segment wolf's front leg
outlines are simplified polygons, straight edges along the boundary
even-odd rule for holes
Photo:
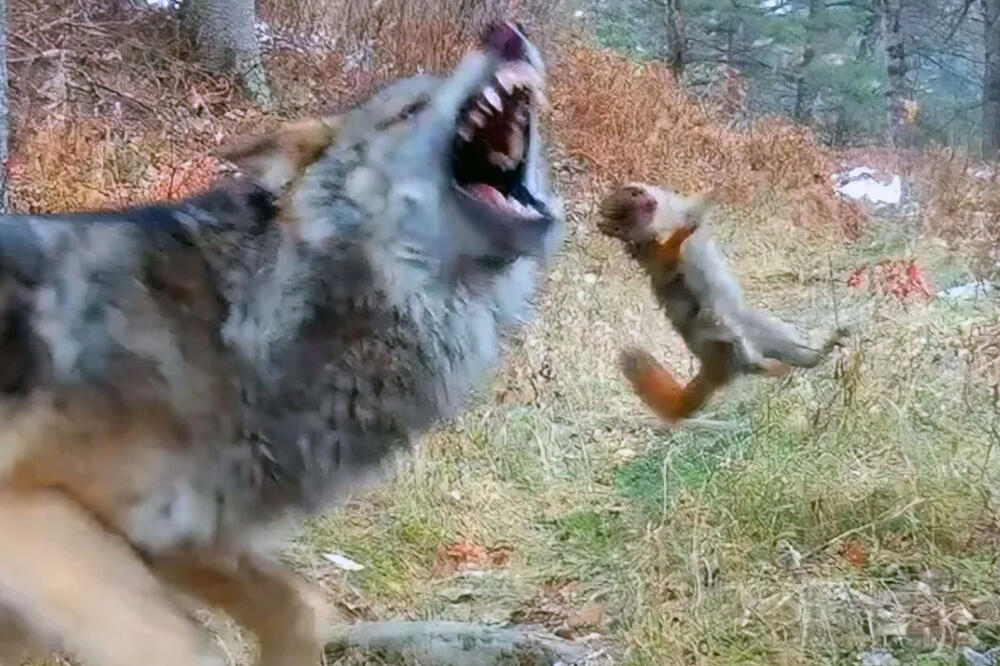
[[[37,635],[56,642],[88,663],[104,666],[223,666],[224,662],[207,637],[175,604],[167,589],[160,584],[126,542],[108,532],[80,506],[56,492],[20,492],[0,490],[0,533],[7,535],[0,544],[0,606],[10,610]]]
[[[208,553],[200,552],[158,558],[151,564],[155,573],[179,588],[224,611],[256,635],[260,643],[258,666],[309,666],[321,663],[324,644],[323,637],[331,613],[320,591],[281,565],[247,554]]]

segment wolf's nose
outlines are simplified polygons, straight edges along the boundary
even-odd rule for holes
[[[483,37],[483,43],[484,47],[493,51],[503,59],[509,61],[526,59],[525,38],[520,30],[510,21],[496,22],[486,30]]]

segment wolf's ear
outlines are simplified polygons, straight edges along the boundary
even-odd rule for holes
[[[310,165],[335,141],[341,119],[337,116],[296,121],[285,125],[273,133],[235,143],[220,150],[217,156],[234,163],[262,186],[273,194],[278,195]]]

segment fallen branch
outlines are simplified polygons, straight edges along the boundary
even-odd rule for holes
[[[89,73],[81,68],[73,66],[68,66],[67,69],[84,79],[92,88],[98,88],[117,96],[128,102],[133,104],[139,107],[153,115],[156,115],[156,110],[150,105],[125,92],[119,90],[101,82]]]
[[[828,540],[822,545],[806,553],[802,558],[803,561],[808,559],[825,550],[835,544],[849,537],[872,528],[880,524],[894,520],[927,501],[923,498],[916,498],[905,505],[889,512],[878,518],[863,525],[848,530]]]
[[[531,630],[494,627],[480,624],[444,621],[387,621],[383,622],[368,622],[332,627],[327,638],[327,654],[333,658],[351,648],[413,658],[422,663],[446,666],[572,666],[585,664],[587,649],[555,637]]]
[[[8,63],[16,63],[29,62],[41,59],[48,59],[60,57],[63,57],[72,53],[66,49],[53,48],[40,52],[22,56],[17,56],[8,58]]]

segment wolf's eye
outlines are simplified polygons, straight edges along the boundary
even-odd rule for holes
[[[420,99],[408,105],[402,109],[398,116],[398,120],[406,120],[419,113],[427,107],[428,103],[428,99]]]
[[[415,101],[404,107],[395,115],[384,119],[377,122],[376,128],[380,130],[384,130],[406,121],[422,111],[429,105],[429,98],[423,97]]]

